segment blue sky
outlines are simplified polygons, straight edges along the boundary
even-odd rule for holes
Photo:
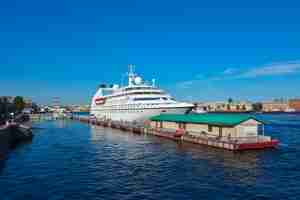
[[[98,84],[105,82],[120,82],[122,75],[126,72],[128,63],[135,63],[137,72],[143,74],[146,79],[156,78],[160,86],[166,89],[179,99],[206,101],[211,100],[225,100],[231,97],[235,99],[262,100],[283,97],[300,97],[300,3],[289,1],[199,1],[187,0],[183,1],[165,0],[138,1],[64,0],[41,1],[37,0],[11,0],[0,2],[0,95],[23,95],[31,98],[40,103],[50,103],[53,96],[60,96],[63,103],[88,103]]]

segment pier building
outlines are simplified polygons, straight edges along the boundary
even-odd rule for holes
[[[263,126],[263,122],[251,116],[247,115],[210,114],[192,115],[170,115],[164,114],[151,118],[151,128],[174,129],[183,129],[189,133],[189,134],[197,136],[205,134],[209,137],[220,137],[218,138],[227,137],[235,138],[258,137],[258,129],[259,125]]]
[[[227,114],[212,114],[190,115],[163,114],[151,118],[150,126],[152,130],[158,133],[176,134],[184,140],[201,144],[205,144],[211,146],[235,150],[250,149],[258,149],[276,146],[279,142],[273,139],[269,136],[264,136],[264,122],[259,120],[254,117],[249,115]],[[259,130],[261,130],[262,134],[259,134]]]
[[[208,112],[248,112],[253,110],[252,104],[251,102],[243,101],[237,101],[229,103],[224,101],[219,101],[221,102],[205,102],[195,103],[195,104],[199,110],[202,110]]]

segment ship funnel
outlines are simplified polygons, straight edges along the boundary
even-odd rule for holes
[[[101,84],[100,83],[99,88],[106,88],[107,87],[106,84]]]

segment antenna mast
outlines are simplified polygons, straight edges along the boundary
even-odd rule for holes
[[[134,65],[132,64],[130,64],[128,65],[129,69],[129,75],[134,75]]]
[[[132,86],[134,81],[135,76],[134,71],[134,65],[130,64],[129,64],[128,68],[129,66],[129,75],[128,73],[129,79],[129,86]]]

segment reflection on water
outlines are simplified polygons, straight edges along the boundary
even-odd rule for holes
[[[131,199],[135,200],[146,199],[281,199],[299,199],[300,170],[300,130],[295,124],[300,123],[297,116],[267,116],[262,116],[272,122],[267,128],[268,133],[280,139],[285,145],[273,150],[257,151],[234,152],[186,143],[176,143],[169,140],[151,136],[137,135],[122,131],[88,125],[72,121],[41,122],[34,125],[39,128],[31,144],[22,146],[10,153],[2,169],[0,181],[0,195],[8,199],[114,199]],[[273,123],[279,121],[277,125]]]
[[[0,175],[1,175],[3,170],[5,167],[6,158],[2,157],[0,159]]]
[[[66,128],[67,124],[68,126],[68,121],[66,120],[58,120],[56,124],[55,122],[55,127],[60,128]]]
[[[231,179],[248,184],[256,181],[256,177],[262,173],[257,164],[259,160],[260,151],[233,152],[225,150],[192,144],[186,143],[176,143],[162,138],[158,138],[151,136],[142,136],[133,134],[128,132],[124,132],[107,128],[92,126],[91,129],[91,139],[96,146],[101,147],[101,143],[105,142],[110,144],[107,148],[114,151],[119,148],[126,148],[125,162],[132,162],[136,164],[142,160],[152,157],[156,157],[162,153],[160,152],[166,152],[171,150],[176,155],[188,157],[195,162],[205,162],[212,166],[222,167],[223,174]],[[165,159],[170,159],[166,157],[162,159],[155,160],[152,162],[158,162],[157,165]],[[237,171],[239,171],[238,176],[233,174]],[[135,152],[127,149],[137,149]],[[122,145],[126,142],[126,146],[122,146]]]
[[[10,152],[13,151],[18,152],[16,151],[21,151],[25,148],[30,146],[32,144],[32,140],[25,140],[27,141],[23,141],[13,144],[11,144],[7,141],[2,141],[0,144],[0,175],[6,166],[6,162],[9,157]]]

